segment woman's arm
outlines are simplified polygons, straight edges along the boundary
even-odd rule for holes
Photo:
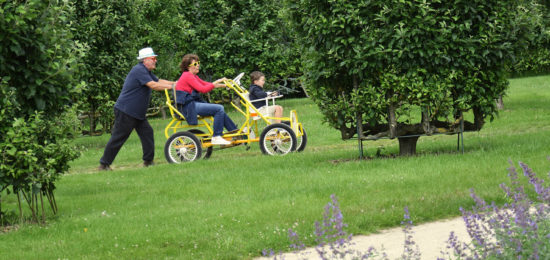
[[[225,87],[226,87],[225,83],[223,81],[227,79],[224,77],[222,78],[221,78],[213,82],[213,84],[214,84],[216,88]]]
[[[188,84],[191,88],[201,93],[206,93],[212,90],[215,86],[213,83],[211,83],[204,81],[197,76],[192,74],[193,73],[184,73],[182,80]]]

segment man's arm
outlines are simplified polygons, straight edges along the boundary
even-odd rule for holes
[[[149,81],[149,82],[145,85],[153,90],[160,91],[167,89],[171,89],[175,86],[176,82],[161,79],[160,78],[158,82],[153,81]]]

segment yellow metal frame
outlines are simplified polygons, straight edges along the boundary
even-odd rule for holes
[[[297,138],[303,136],[303,129],[302,124],[298,121],[298,117],[295,110],[290,110],[290,117],[275,117],[265,116],[259,112],[253,104],[248,99],[248,91],[244,89],[231,79],[226,79],[224,83],[227,89],[236,93],[240,98],[238,106],[231,101],[231,105],[245,117],[245,121],[239,129],[238,133],[224,133],[222,137],[233,142],[232,144],[224,147],[230,147],[245,143],[249,144],[253,142],[259,142],[259,138],[260,132],[258,126],[258,121],[262,120],[268,125],[272,124],[270,120],[282,120],[290,121],[290,127],[294,132]],[[210,141],[213,134],[213,116],[203,117],[198,117],[199,124],[195,125],[189,125],[180,111],[176,107],[174,90],[174,100],[170,97],[169,90],[165,90],[166,100],[166,104],[168,107],[172,118],[170,122],[165,128],[165,136],[168,140],[169,136],[179,131],[178,130],[203,127],[208,131],[204,133],[193,133],[201,140],[203,148],[207,148],[213,146]],[[254,138],[250,138],[252,133],[254,133]],[[259,119],[254,118],[259,117]]]

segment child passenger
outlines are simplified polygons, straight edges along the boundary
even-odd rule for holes
[[[254,100],[259,99],[263,99],[269,96],[267,95],[275,96],[279,94],[277,92],[273,92],[269,94],[264,91],[263,87],[265,83],[265,75],[261,72],[255,71],[250,74],[251,83],[249,90],[249,99],[259,112],[266,116],[273,117],[281,118],[283,114],[283,108],[278,105],[268,105],[268,101],[267,103],[266,100],[262,100],[254,102]],[[281,123],[281,120],[273,120],[277,123]]]

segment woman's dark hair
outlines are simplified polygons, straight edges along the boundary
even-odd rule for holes
[[[265,77],[265,76],[262,72],[258,71],[255,71],[250,74],[251,85],[252,83],[253,85],[255,81],[260,79],[261,77]]]
[[[194,61],[192,60],[199,61],[199,59],[198,55],[194,54],[188,54],[184,55],[180,64],[180,68],[183,74],[184,71],[188,71],[190,64]]]

